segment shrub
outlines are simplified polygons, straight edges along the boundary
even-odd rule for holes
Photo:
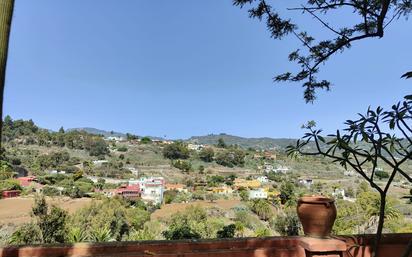
[[[46,196],[59,196],[61,194],[59,190],[57,188],[49,186],[44,186],[42,190],[42,193]]]
[[[240,166],[244,165],[244,161],[245,155],[244,151],[243,151],[239,149],[229,149],[231,150],[226,150],[222,151],[217,154],[215,159],[217,163],[223,166],[229,167]]]
[[[220,230],[217,233],[217,238],[233,238],[235,234],[236,226],[235,224],[231,224],[226,226],[225,226]]]
[[[142,137],[140,141],[140,143],[144,144],[148,144],[152,142],[152,141],[149,137],[145,136],[147,137]]]
[[[192,166],[190,162],[188,161],[181,160],[177,160],[173,162],[172,163],[173,167],[174,167],[182,171],[183,172],[188,172],[192,170]]]
[[[168,159],[176,160],[177,159],[185,159],[189,158],[190,155],[189,150],[186,145],[182,142],[181,141],[177,141],[173,143],[165,146],[163,150],[163,156]]]
[[[118,147],[117,150],[117,151],[122,152],[127,152],[128,150],[128,148],[124,146],[120,146],[122,147]]]
[[[212,148],[208,147],[204,148],[199,152],[199,158],[204,161],[207,162],[212,162],[214,157],[214,150]]]

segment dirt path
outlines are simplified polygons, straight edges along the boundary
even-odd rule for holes
[[[34,202],[34,197],[16,197],[18,198],[0,199],[0,224],[9,224],[7,223],[16,224],[21,224],[27,222],[31,220],[30,214],[32,206]],[[54,204],[66,210],[70,213],[72,213],[81,208],[89,204],[93,200],[89,198],[72,199],[65,197],[57,197],[55,198],[46,198],[49,204]]]

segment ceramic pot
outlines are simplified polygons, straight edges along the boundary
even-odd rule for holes
[[[324,238],[330,236],[334,222],[336,218],[336,208],[334,203],[334,199],[321,196],[304,196],[299,199],[297,207],[297,213],[303,227],[305,235],[315,237]]]

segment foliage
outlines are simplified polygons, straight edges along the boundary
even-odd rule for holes
[[[144,223],[149,220],[149,214],[147,211],[140,208],[128,208],[129,203],[121,199],[115,198],[105,199],[99,202],[92,202],[90,205],[79,210],[74,213],[71,218],[70,224],[75,227],[80,227],[91,233],[92,240],[103,240],[102,238],[106,238],[105,240],[113,240],[120,241],[123,237],[127,236],[132,229],[136,230],[141,229]]]
[[[148,144],[152,142],[151,138],[150,138],[146,136],[144,138],[143,136],[140,140],[140,143],[144,144]]]
[[[70,227],[67,238],[67,241],[70,243],[75,243],[84,242],[88,240],[88,236],[84,229],[83,228],[75,227]]]
[[[212,203],[217,200],[218,200],[218,195],[214,193],[208,193],[205,198]]]
[[[169,204],[173,202],[176,197],[178,193],[178,191],[174,190],[169,190],[164,192],[164,200],[165,204]]]
[[[128,150],[129,149],[125,146],[121,146],[117,148],[117,151],[122,152],[127,152]]]
[[[258,228],[255,232],[255,236],[258,237],[266,237],[271,235],[271,231],[267,228],[265,227],[262,227]]]
[[[255,199],[257,200],[253,200],[250,202],[250,206],[251,210],[259,216],[259,218],[266,221],[273,217],[274,214],[270,204],[267,200],[263,199]]]
[[[299,235],[299,230],[301,225],[298,217],[296,211],[290,208],[289,208],[271,220],[271,226],[282,236],[295,236]]]
[[[217,142],[217,147],[222,148],[226,148],[227,146],[223,138],[219,138]]]
[[[11,236],[9,240],[9,243],[18,245],[22,244],[26,245],[35,244],[39,244],[43,242],[42,238],[41,231],[38,225],[34,223],[26,223],[19,227]]]
[[[343,166],[345,169],[349,167],[357,172],[379,195],[380,200],[374,203],[379,205],[379,212],[377,230],[377,235],[374,247],[375,252],[380,241],[384,225],[388,189],[389,190],[396,175],[400,175],[412,183],[412,179],[405,169],[405,163],[412,158],[412,128],[409,126],[412,119],[412,95],[406,96],[404,100],[392,106],[390,110],[385,111],[380,106],[373,110],[369,107],[366,114],[359,114],[359,118],[355,120],[347,120],[345,123],[346,127],[343,133],[338,130],[336,134],[328,135],[328,139],[321,135],[322,130],[316,130],[316,123],[312,121],[302,127],[309,130],[302,139],[297,141],[296,146],[290,146],[288,149],[288,155],[296,157],[300,155],[320,155],[329,158]],[[376,182],[378,165],[381,162],[393,169],[389,173],[389,178],[382,186]],[[305,146],[312,141],[316,144],[316,151],[309,152],[304,150]],[[404,138],[398,138],[395,133],[396,130]]]
[[[307,31],[299,31],[297,24],[293,23],[291,19],[283,17],[277,9],[268,4],[268,0],[233,0],[234,5],[242,7],[248,4],[253,5],[249,10],[250,17],[265,21],[272,38],[279,40],[290,34],[296,37],[302,45],[303,49],[299,48],[289,54],[289,61],[297,63],[300,68],[297,73],[287,72],[279,75],[275,77],[275,81],[302,82],[304,89],[304,97],[307,102],[312,102],[316,99],[315,92],[316,89],[330,89],[330,82],[326,80],[318,80],[316,75],[319,71],[320,65],[325,63],[333,54],[343,51],[351,46],[353,42],[369,38],[380,38],[384,36],[384,31],[392,21],[402,16],[408,18],[412,10],[412,0],[398,1],[392,1],[388,0],[378,1],[336,1],[332,0],[318,1],[308,0],[307,3],[296,8],[290,8],[289,10],[299,11],[312,17],[319,22],[324,29],[332,33],[334,37],[324,40],[324,39],[316,41],[314,36],[310,35]],[[327,16],[335,15],[336,11],[344,12],[346,8],[350,8],[352,12],[359,16],[360,23],[356,21],[344,26],[337,28],[325,21]],[[409,77],[407,72],[404,76]]]
[[[128,238],[128,240],[134,240],[132,241],[139,240],[153,240],[160,239],[161,235],[161,226],[160,222],[156,221],[149,221],[144,224],[143,229],[137,230],[133,230],[130,234]]]
[[[389,178],[389,173],[384,171],[385,170],[376,170],[375,172],[375,176],[379,178],[380,179],[384,179]]]
[[[216,237],[216,233],[223,227],[223,222],[209,218],[205,210],[199,206],[189,206],[184,212],[180,212],[172,215],[169,225],[167,230],[163,232],[164,237],[169,240],[184,239],[212,238]]]
[[[18,180],[12,179],[8,179],[4,180],[0,180],[0,192],[8,190],[22,190],[22,189]]]
[[[235,224],[231,224],[226,226],[225,226],[220,230],[217,233],[217,238],[233,238],[235,236],[236,226]]]
[[[359,204],[347,201],[341,200],[337,200],[336,204],[337,208],[337,217],[334,224],[333,229],[333,233],[337,235],[348,235],[361,233],[361,226],[367,222],[366,216],[363,211],[364,206],[359,206]]]
[[[49,212],[49,207],[44,197],[40,195],[36,195],[34,205],[32,209],[32,214],[35,219],[35,223],[29,223],[25,224],[18,229],[14,232],[11,238],[11,243],[64,243],[66,240],[68,230],[66,224],[68,215],[66,211],[62,209],[52,205]]]
[[[8,141],[18,137],[30,135],[37,132],[39,129],[34,123],[31,119],[27,121],[21,120],[15,120],[13,121],[11,117],[8,114],[4,119],[2,131],[2,138],[4,141]]]
[[[182,171],[183,172],[188,172],[192,171],[192,166],[190,162],[189,161],[181,160],[177,160],[172,162],[173,167],[174,167]]]
[[[222,176],[218,175],[214,175],[212,176],[208,176],[207,179],[207,185],[210,187],[215,187],[225,182],[225,178]]]
[[[213,148],[209,147],[204,147],[199,153],[199,158],[205,162],[212,162],[215,154]]]
[[[107,145],[105,141],[101,138],[100,137],[96,137],[94,138],[88,138],[85,142],[85,149],[89,151],[90,156],[103,156],[110,153]]]
[[[56,169],[66,162],[70,161],[70,156],[68,152],[66,151],[62,151],[60,152],[51,152],[53,153],[38,156],[36,160],[37,164],[40,168],[42,170],[50,168]]]
[[[0,160],[0,180],[10,179],[14,177],[14,170],[10,163],[7,162],[3,160]]]
[[[295,185],[290,181],[285,181],[281,184],[280,191],[280,195],[281,203],[284,204],[291,206],[289,205],[293,205],[296,203],[296,199],[297,200],[295,191],[296,191]]]
[[[126,210],[126,218],[131,227],[136,230],[139,230],[144,228],[144,224],[150,220],[150,213],[147,211],[143,209],[137,208],[129,208],[127,209]]]
[[[223,166],[230,167],[238,166],[242,166],[245,162],[245,159],[244,161],[246,155],[244,151],[240,149],[226,149],[228,150],[224,150],[217,153],[215,158],[216,162],[217,163]]]
[[[52,206],[49,213],[37,217],[37,223],[42,233],[43,243],[63,243],[66,241],[67,231],[66,223],[67,219],[67,215],[68,215],[66,211],[56,206]]]
[[[49,186],[44,186],[42,189],[42,193],[46,196],[59,196],[61,193],[60,192],[57,188]]]
[[[114,240],[111,232],[111,229],[106,225],[102,227],[95,227],[92,229],[89,237],[92,242],[106,242]]]
[[[179,159],[185,159],[189,158],[190,154],[189,149],[188,149],[186,144],[180,141],[177,141],[165,146],[163,150],[163,156],[168,159],[174,160]]]
[[[140,138],[136,135],[128,133],[126,133],[126,140],[129,141],[136,140]]]

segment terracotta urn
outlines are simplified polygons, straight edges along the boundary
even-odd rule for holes
[[[321,238],[325,238],[329,236],[332,230],[333,225],[336,218],[336,208],[334,203],[334,199],[321,196],[304,196],[299,199],[297,207],[297,213],[303,227],[304,232],[306,236],[316,237]]]

